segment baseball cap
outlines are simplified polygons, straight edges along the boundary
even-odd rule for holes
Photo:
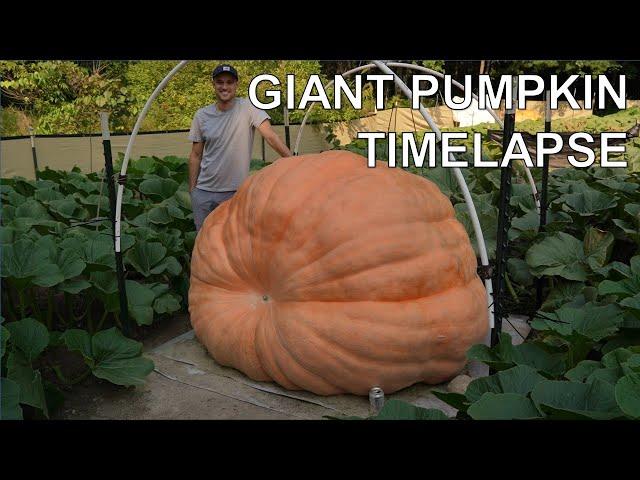
[[[228,73],[232,75],[237,81],[238,79],[238,74],[235,68],[232,66],[228,64],[223,64],[219,65],[213,70],[212,75],[212,79],[213,79],[217,76],[223,73]]]

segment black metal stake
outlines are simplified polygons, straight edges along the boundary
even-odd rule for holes
[[[542,182],[540,200],[540,232],[543,232],[547,223],[548,195],[548,181],[550,157],[546,152],[543,158]],[[550,97],[550,93],[547,89],[545,92],[545,119],[544,132],[547,133],[551,132],[551,120]],[[536,304],[537,308],[540,308],[542,304],[543,290],[543,278],[536,279]]]
[[[33,132],[33,128],[29,126],[29,130],[31,141],[31,145],[33,162],[34,166],[35,178],[37,180],[39,180],[39,172],[35,142],[35,136]]]
[[[112,225],[112,231],[113,239],[115,239],[116,195],[110,138],[108,124],[108,114],[104,112],[100,114],[103,133],[103,146],[105,161],[105,174],[107,178],[110,208],[110,218]],[[123,333],[126,337],[132,334],[128,316],[128,306],[122,256],[122,251],[116,251],[114,242],[114,249],[116,264],[116,269],[120,303],[120,315]]]
[[[290,150],[290,133],[289,118],[289,114],[287,106],[285,104],[284,109],[284,118],[285,138],[286,145]]]
[[[499,204],[496,256],[496,265],[494,281],[494,327],[491,337],[491,346],[497,345],[499,339],[499,335],[502,330],[502,321],[505,315],[503,301],[505,286],[506,263],[508,256],[508,233],[510,226],[509,206],[511,197],[512,173],[511,162],[509,165],[501,169],[500,197]],[[515,126],[515,104],[517,96],[516,82],[513,86],[513,105],[511,109],[506,109],[505,113],[503,133],[503,159],[513,135]]]

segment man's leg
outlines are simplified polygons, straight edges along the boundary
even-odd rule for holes
[[[235,192],[211,192],[194,188],[191,193],[192,207],[196,231],[199,231],[206,217],[222,202],[232,197]]]
[[[199,231],[204,221],[208,215],[217,205],[212,197],[214,193],[194,188],[191,193],[191,200],[194,220],[196,231]]]

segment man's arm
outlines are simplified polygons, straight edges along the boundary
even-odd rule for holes
[[[269,120],[265,120],[259,125],[258,130],[268,144],[282,157],[289,157],[293,155],[286,145],[274,131]]]
[[[204,146],[204,142],[193,142],[191,152],[189,158],[189,190],[190,192],[195,188],[199,174]]]

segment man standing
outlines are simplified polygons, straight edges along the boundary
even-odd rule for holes
[[[291,152],[274,131],[271,126],[269,115],[251,104],[247,98],[236,98],[238,75],[236,69],[230,65],[224,64],[215,68],[212,74],[213,85],[217,98],[217,103],[199,109],[194,116],[188,138],[193,142],[192,149],[189,159],[189,176],[191,197],[196,230],[199,231],[207,215],[221,203],[234,195],[240,184],[248,177],[255,130],[259,131],[269,145],[283,157],[292,156]]]

